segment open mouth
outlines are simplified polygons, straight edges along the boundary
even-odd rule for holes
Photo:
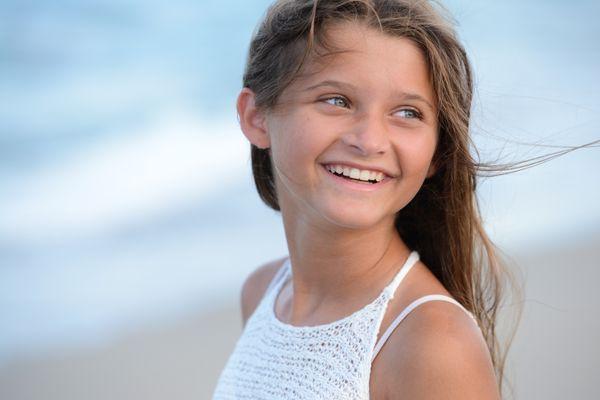
[[[356,179],[346,176],[341,173],[339,173],[331,171],[327,171],[334,175],[342,178],[348,180],[360,183],[367,184],[375,184],[379,182],[375,180],[371,180],[363,181],[365,180]]]
[[[339,179],[342,179],[347,181],[354,182],[367,186],[379,184],[388,180],[388,178],[384,176],[384,178],[380,180],[375,179],[363,180],[355,178],[350,178],[352,177],[342,174],[344,173],[339,173],[334,170],[330,169],[327,165],[321,164],[326,171],[328,173],[334,176]]]

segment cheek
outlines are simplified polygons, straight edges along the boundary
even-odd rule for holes
[[[397,147],[403,167],[402,168],[405,175],[411,175],[425,176],[429,167],[435,151],[437,142],[435,134],[428,134],[416,133],[411,140],[403,140],[399,142]]]
[[[292,172],[295,168],[302,166],[306,167],[310,163],[314,163],[322,148],[322,140],[316,127],[314,122],[309,118],[299,117],[288,119],[274,126],[272,132],[276,132],[272,140],[275,162],[281,167]]]

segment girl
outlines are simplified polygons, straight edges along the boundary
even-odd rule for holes
[[[503,365],[496,336],[496,315],[506,272],[482,226],[475,195],[477,164],[470,155],[469,120],[472,92],[471,67],[452,27],[439,9],[425,0],[279,0],[271,6],[253,38],[237,106],[241,128],[251,144],[253,176],[260,196],[268,206],[281,212],[290,256],[261,266],[247,278],[241,293],[244,329],[217,383],[213,399],[500,399]]]

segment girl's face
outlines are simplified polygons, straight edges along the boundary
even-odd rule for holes
[[[436,147],[438,130],[434,92],[430,83],[426,61],[417,46],[409,39],[390,36],[356,23],[342,23],[329,27],[330,38],[336,46],[346,51],[329,56],[310,73],[295,82],[284,90],[275,109],[265,115],[265,125],[270,144],[276,182],[281,209],[302,219],[309,218],[312,222],[332,224],[347,228],[369,228],[381,223],[386,223],[416,195],[426,177],[433,174],[432,158]],[[387,173],[382,182],[376,183],[363,183],[334,175],[327,167],[334,165],[358,169],[364,178],[369,173],[362,170]]]

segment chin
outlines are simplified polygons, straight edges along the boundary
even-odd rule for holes
[[[376,225],[381,221],[383,216],[378,212],[372,209],[358,209],[350,207],[340,207],[338,205],[331,208],[322,210],[321,213],[322,217],[330,223],[346,229],[369,229]]]

